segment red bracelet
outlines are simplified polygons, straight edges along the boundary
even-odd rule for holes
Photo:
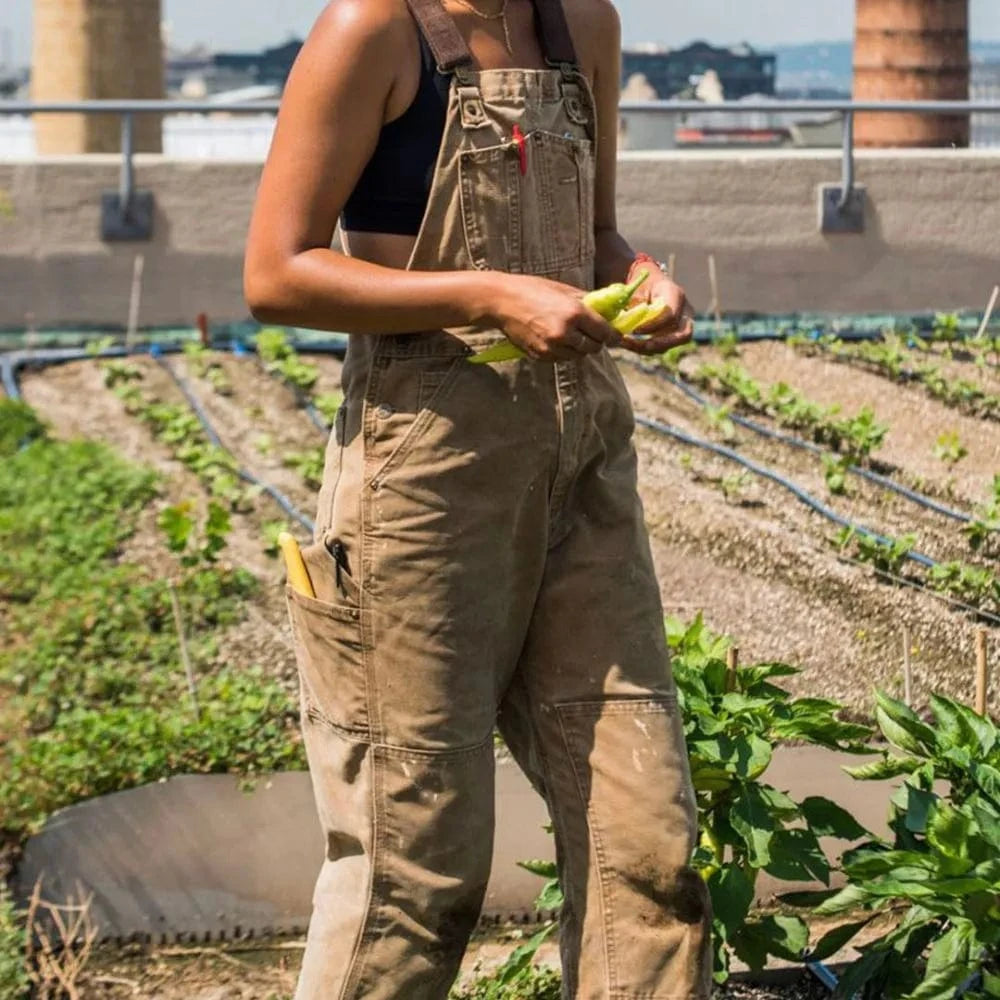
[[[626,278],[626,284],[630,283],[634,278],[635,271],[639,265],[647,265],[666,274],[666,269],[664,265],[652,256],[643,252],[639,252],[635,254],[633,262],[630,266]]]

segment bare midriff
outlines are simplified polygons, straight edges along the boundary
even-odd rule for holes
[[[406,269],[417,237],[408,235],[367,232],[359,232],[341,231],[341,239],[344,252],[353,257],[383,266],[398,269]]]

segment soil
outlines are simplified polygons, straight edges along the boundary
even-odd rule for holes
[[[80,994],[81,1000],[291,1000],[303,950],[302,941],[273,941],[244,946],[150,949],[138,946],[102,950],[94,954]],[[801,975],[782,976],[781,984],[757,985],[744,981],[742,976],[715,991],[714,1000],[815,1000],[829,996],[829,991],[810,973],[803,971]],[[464,959],[459,982],[468,982],[497,968],[517,944],[508,931],[477,935]],[[540,962],[558,968],[557,945],[546,944],[539,955]]]

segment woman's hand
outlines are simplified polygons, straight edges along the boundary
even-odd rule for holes
[[[620,346],[637,354],[646,355],[659,354],[690,341],[693,334],[693,311],[686,299],[685,290],[662,272],[656,264],[638,259],[629,271],[629,281],[639,269],[646,268],[650,275],[633,296],[632,304],[660,299],[667,303],[668,309],[656,320],[637,329],[632,335],[622,338]]]
[[[550,362],[571,361],[623,343],[621,335],[603,318],[583,304],[581,291],[569,285],[541,277],[496,272],[490,277],[494,281],[491,297],[494,305],[492,318],[508,338],[534,360]]]

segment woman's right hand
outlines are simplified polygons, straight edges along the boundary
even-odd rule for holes
[[[548,362],[571,361],[621,343],[621,335],[601,316],[583,304],[583,292],[572,286],[542,277],[492,272],[490,319],[503,331],[507,338],[534,360]]]

